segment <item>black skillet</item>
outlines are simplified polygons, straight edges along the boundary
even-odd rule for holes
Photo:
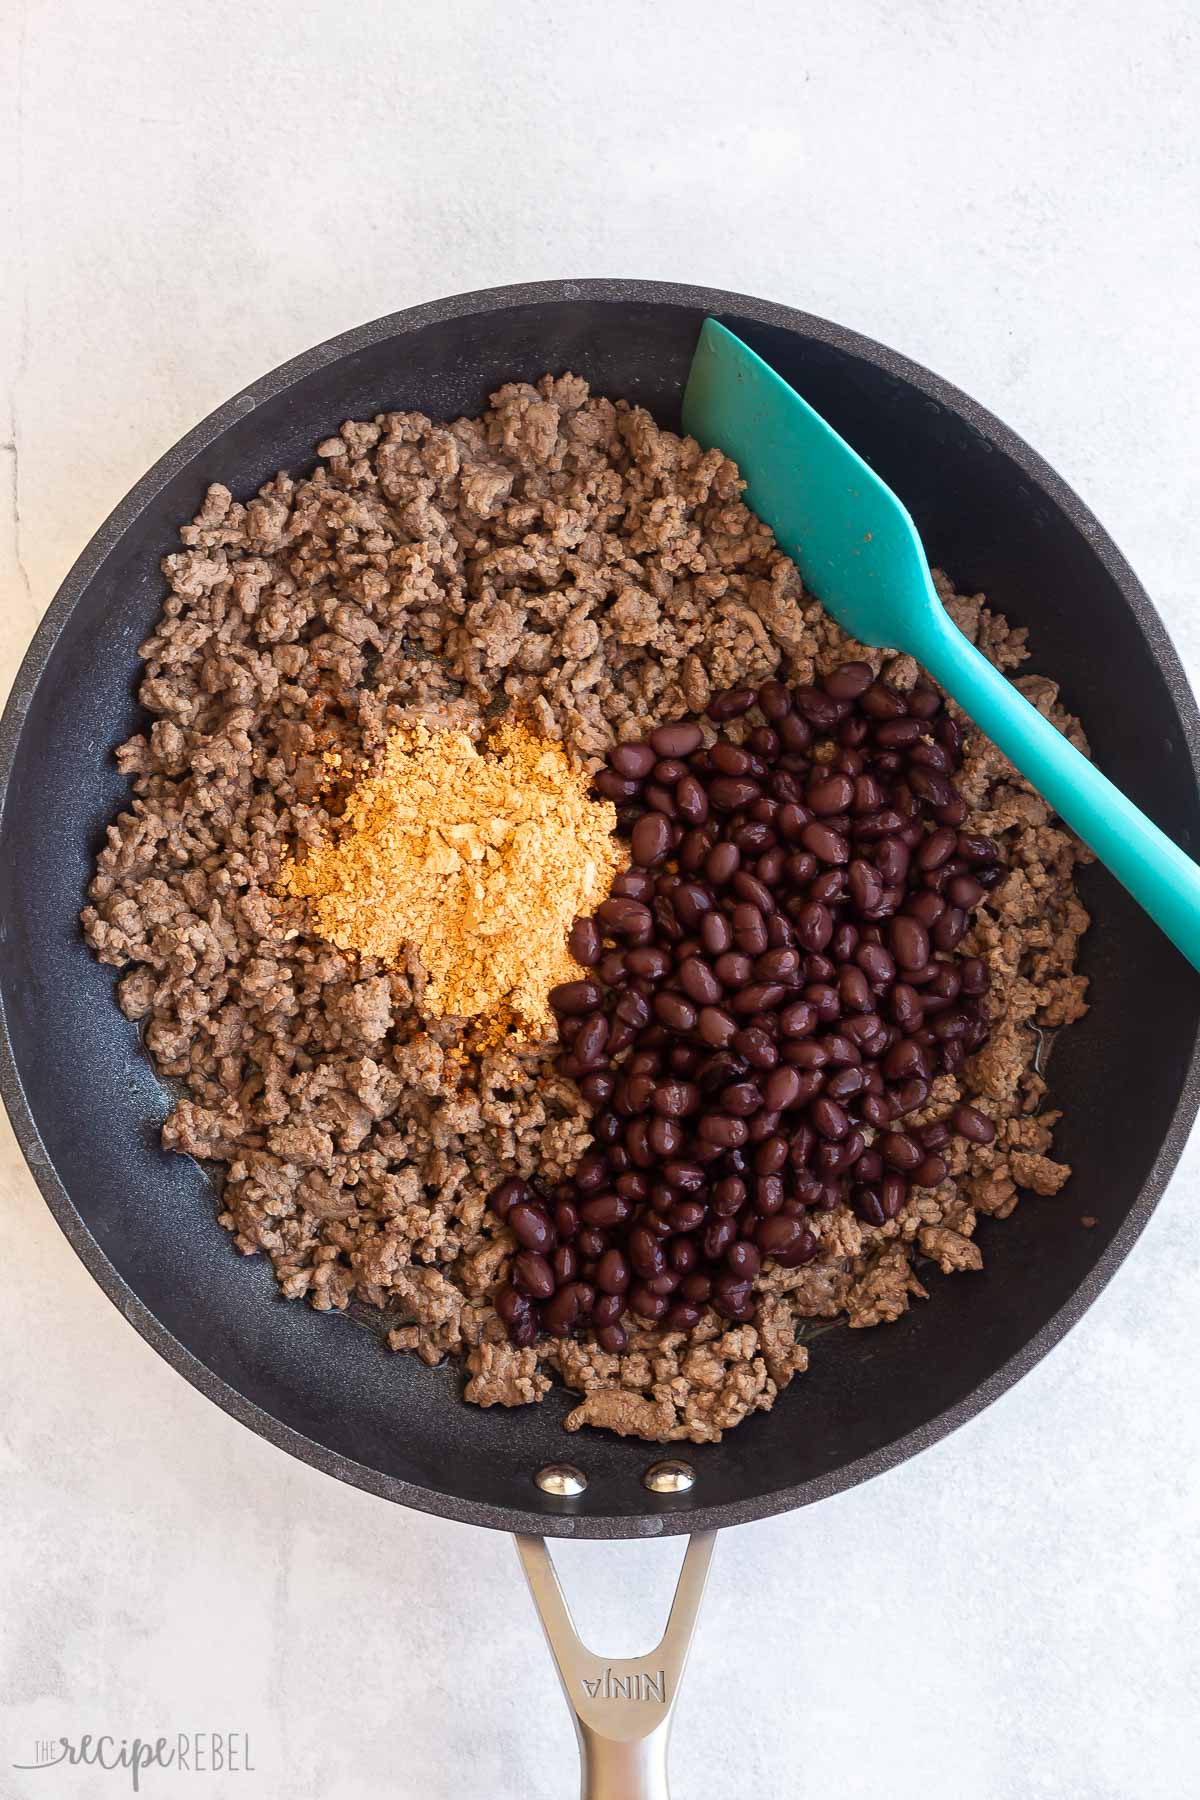
[[[655,283],[583,281],[497,289],[410,309],[346,334],[295,359],[229,401],[157,463],[100,529],[63,584],[26,657],[0,728],[0,1085],[24,1153],[59,1224],[104,1290],[148,1341],[201,1391],[275,1444],[338,1477],[406,1505],[529,1536],[626,1537],[710,1531],[810,1503],[892,1467],[979,1411],[1042,1357],[1095,1298],[1140,1233],[1178,1157],[1197,1106],[1200,980],[1103,869],[1087,869],[1080,884],[1095,921],[1083,948],[1092,1010],[1062,1041],[1049,1065],[1050,1101],[1065,1111],[1055,1144],[1076,1173],[1063,1195],[982,1227],[986,1274],[932,1284],[934,1297],[884,1332],[829,1331],[818,1340],[811,1373],[720,1445],[687,1449],[691,1488],[655,1495],[642,1482],[654,1454],[642,1443],[560,1430],[571,1399],[557,1390],[535,1409],[481,1411],[461,1403],[457,1373],[386,1355],[367,1330],[278,1300],[266,1261],[237,1259],[214,1221],[214,1194],[201,1168],[158,1147],[168,1100],[113,999],[113,976],[86,952],[76,921],[96,844],[127,793],[110,751],[139,726],[137,645],[149,632],[164,595],[158,563],[214,478],[245,498],[277,470],[311,464],[314,443],[345,419],[412,407],[440,418],[477,413],[501,382],[569,369],[673,426],[701,319],[714,314],[776,367],[874,465],[910,507],[932,559],[1031,631],[1034,669],[1060,680],[1065,703],[1084,720],[1098,761],[1124,791],[1194,856],[1200,848],[1200,720],[1175,652],[1137,579],[1091,514],[1045,463],[972,400],[889,350],[822,320],[741,295]],[[627,1713],[647,1721],[658,1706],[655,1669],[614,1664],[563,1674],[593,1713],[585,1737]],[[587,1479],[576,1497],[542,1492],[534,1473],[569,1456]],[[638,1762],[593,1788],[630,1797],[649,1777]],[[554,1602],[529,1542],[525,1548],[543,1610]]]

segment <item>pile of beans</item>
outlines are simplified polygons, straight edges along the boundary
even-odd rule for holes
[[[942,1152],[953,1131],[980,1145],[995,1137],[991,1119],[965,1103],[946,1119],[905,1130],[904,1118],[926,1106],[936,1073],[958,1074],[987,1037],[986,964],[958,952],[974,907],[1004,872],[996,844],[964,830],[968,810],[952,779],[962,759],[961,730],[930,686],[902,693],[852,661],[812,686],[789,689],[780,683],[716,694],[707,711],[718,735],[706,747],[700,724],[681,720],[613,749],[594,786],[616,804],[633,862],[592,917],[577,919],[569,943],[588,975],[551,991],[562,1046],[558,1064],[593,1107],[593,1144],[568,1181],[544,1191],[510,1177],[489,1198],[520,1246],[495,1303],[514,1344],[590,1329],[608,1352],[626,1348],[625,1314],[687,1332],[710,1304],[730,1322],[753,1317],[752,1283],[765,1259],[793,1268],[817,1254],[808,1214],[847,1203],[877,1228],[901,1212],[912,1184],[934,1187],[948,1172]],[[738,742],[719,729],[740,718]]]

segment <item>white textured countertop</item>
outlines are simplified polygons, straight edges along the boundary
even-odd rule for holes
[[[1078,487],[1134,563],[1196,677],[1198,296],[1195,28],[1184,0],[969,1],[610,2],[607,8],[466,0],[441,5],[11,0],[1,19],[0,195],[3,205],[0,649],[7,678],[57,583],[102,517],[165,447],[235,389],[308,344],[394,308],[477,285],[567,275],[639,275],[736,287],[839,319],[916,356],[999,412]],[[159,1362],[93,1284],[52,1222],[5,1129],[0,1165],[7,1258],[0,1321],[0,1796],[92,1800],[131,1791],[123,1773],[17,1771],[43,1737],[248,1732],[253,1774],[144,1774],[153,1800],[559,1800],[576,1790],[571,1729],[508,1541],[386,1505],[291,1461],[224,1416]],[[1149,1229],[1117,1280],[1056,1353],[984,1416],[915,1462],[836,1501],[724,1536],[677,1722],[672,1767],[677,1797],[841,1796],[848,1800],[1191,1800],[1200,1790],[1196,1713],[1200,1668],[1197,1147],[1194,1142]],[[655,1633],[679,1550],[668,1544],[568,1546],[559,1556],[581,1619],[603,1649],[635,1651]]]

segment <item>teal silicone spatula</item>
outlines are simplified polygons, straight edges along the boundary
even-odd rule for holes
[[[1055,729],[958,630],[938,598],[918,532],[904,505],[856,452],[762,359],[712,318],[702,328],[683,402],[683,428],[706,448],[716,446],[737,462],[747,484],[746,503],[771,527],[781,547],[794,559],[806,585],[844,629],[864,644],[907,651],[921,663],[1114,874],[1189,960],[1200,969],[1200,868]]]

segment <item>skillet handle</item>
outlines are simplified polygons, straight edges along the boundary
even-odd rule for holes
[[[577,1636],[545,1539],[518,1534],[515,1541],[576,1728],[582,1763],[581,1800],[668,1800],[667,1747],[676,1701],[704,1590],[716,1536],[716,1531],[696,1534],[689,1539],[666,1630],[657,1647],[641,1657],[608,1660],[592,1653]]]

